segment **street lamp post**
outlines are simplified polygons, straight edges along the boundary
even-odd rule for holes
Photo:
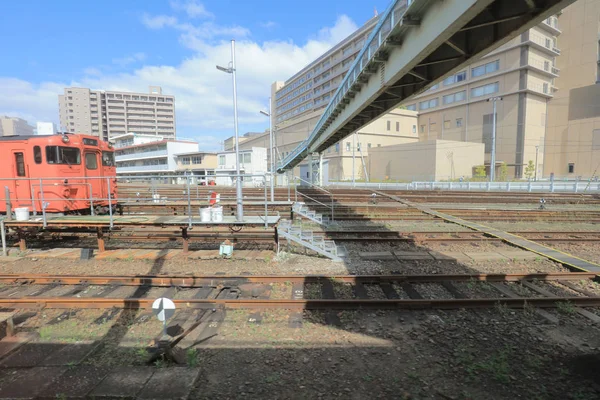
[[[486,100],[489,102],[491,101],[493,104],[493,111],[492,116],[493,120],[492,127],[492,146],[491,150],[490,171],[490,182],[494,182],[495,178],[496,151],[496,119],[497,121],[496,112],[496,103],[498,100],[502,100],[502,97],[493,97]]]
[[[261,110],[260,113],[268,117],[269,117],[270,146],[270,173],[271,177],[270,182],[270,191],[271,201],[274,202],[274,190],[275,168],[275,162],[273,146],[273,133],[272,116],[272,112],[271,97],[269,100],[269,113]]]
[[[243,221],[243,211],[242,178],[240,175],[240,163],[239,144],[238,123],[237,100],[236,79],[235,56],[235,40],[231,40],[231,60],[230,64],[227,68],[216,65],[216,68],[221,71],[232,74],[233,90],[234,121],[235,139],[236,167],[236,203],[237,207],[236,211],[236,221],[241,222]]]

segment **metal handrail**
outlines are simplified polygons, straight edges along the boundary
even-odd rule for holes
[[[309,137],[294,149],[280,164],[279,169],[283,168],[307,150],[309,145],[313,143],[317,135],[322,132],[325,124],[338,105],[368,65],[379,49],[384,43],[387,37],[396,25],[406,13],[415,0],[395,0],[392,3],[381,16],[377,24],[369,36],[364,45],[333,96],[330,101]],[[396,15],[396,11],[399,11],[399,19]],[[395,10],[399,4],[402,6]]]
[[[325,192],[330,195],[331,199],[331,204],[330,206],[320,202],[307,195],[303,193],[301,194],[305,197],[323,206],[331,209],[331,221],[334,221],[334,199],[333,194],[320,186],[314,184],[299,177],[294,177],[294,182],[296,179],[307,183],[312,186]],[[294,186],[295,192],[295,199],[297,203],[297,194],[298,192],[297,185]]]

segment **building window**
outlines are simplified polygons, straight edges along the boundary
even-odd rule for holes
[[[200,156],[192,156],[192,164],[201,164],[202,162],[202,157]]]
[[[381,144],[377,144],[377,147],[381,147]]]
[[[437,131],[437,123],[433,122],[429,124],[429,131],[433,132]]]
[[[331,147],[328,147],[327,152],[327,153],[331,153]]]
[[[338,153],[339,153],[339,143],[336,143],[335,146],[335,152]]]
[[[346,142],[346,150],[348,153],[351,149],[351,145],[350,142]]]
[[[461,118],[457,118],[456,121],[456,127],[462,127],[463,125],[463,119]]]
[[[458,73],[449,77],[444,80],[444,85],[446,86],[450,85],[466,80],[466,71],[462,71]]]
[[[594,129],[592,133],[592,150],[600,150],[600,129]]]
[[[224,166],[225,164],[225,155],[221,155],[219,156],[218,165],[220,166]]]
[[[568,173],[570,174],[574,173],[574,168],[575,164],[573,163],[569,163],[568,166]]]
[[[411,105],[407,105],[406,108],[407,110],[416,111],[416,104],[409,104]]]
[[[391,129],[391,121],[387,121],[387,131],[390,131]]]
[[[368,143],[367,148],[370,149],[371,149],[372,145],[371,143]]]
[[[465,100],[466,96],[466,91],[462,91],[443,96],[443,104],[450,104],[456,102]]]
[[[42,155],[40,146],[34,146],[34,160],[36,164],[41,164],[42,162]]]
[[[241,159],[242,157],[242,161],[241,162],[245,164],[250,164],[251,162],[251,153],[243,153]]]
[[[443,125],[445,130],[446,129],[450,129],[450,122],[452,121],[448,120],[444,120]]]
[[[416,133],[416,125],[413,125],[412,128],[412,133]]]
[[[487,95],[492,94],[498,92],[499,88],[499,84],[500,83],[497,82],[493,83],[481,86],[471,89],[471,97],[478,97]]]
[[[359,151],[360,153],[361,149],[361,144],[359,141],[357,144],[357,151]]]
[[[424,133],[425,131],[425,125],[420,125],[420,133]]]
[[[189,165],[190,163],[190,157],[182,157],[181,160],[181,164],[184,165]]]
[[[431,108],[437,107],[438,103],[438,99],[437,97],[426,101],[424,101],[419,103],[419,109],[421,110],[425,110]]]
[[[471,74],[472,77],[476,77],[491,73],[497,71],[499,68],[499,60],[497,60],[492,62],[473,68],[472,67]]]
[[[399,132],[400,128],[400,124],[397,120],[396,125],[396,131]]]

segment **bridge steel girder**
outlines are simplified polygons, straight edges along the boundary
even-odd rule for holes
[[[308,152],[321,152],[352,133],[395,108],[399,104],[419,94],[525,31],[535,26],[551,15],[555,14],[576,0],[414,0],[405,13],[411,21],[419,21],[419,25],[397,23],[387,36],[394,39],[390,42],[384,41],[377,54],[385,53],[387,60],[370,60],[354,84],[361,83],[360,91],[354,90],[351,97],[346,94],[341,101],[345,106],[334,115],[330,115],[320,129],[301,144],[295,157],[279,168],[279,173],[292,168],[303,160]],[[364,73],[370,69],[376,68],[374,73]]]

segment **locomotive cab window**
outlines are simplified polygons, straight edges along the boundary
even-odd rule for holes
[[[77,148],[58,146],[46,146],[46,159],[48,164],[56,164],[77,165],[81,164],[81,154],[79,149]]]
[[[15,153],[15,159],[17,176],[22,177],[26,176],[24,158],[24,156],[22,152],[18,152],[20,153]]]
[[[34,146],[33,151],[34,149],[34,160],[36,164],[41,164],[42,162],[42,154],[40,146]]]
[[[85,163],[86,169],[91,170],[96,170],[98,167],[96,154],[94,153],[85,153]]]
[[[110,167],[115,166],[114,153],[115,152],[109,151],[103,151],[102,154],[102,165]]]

